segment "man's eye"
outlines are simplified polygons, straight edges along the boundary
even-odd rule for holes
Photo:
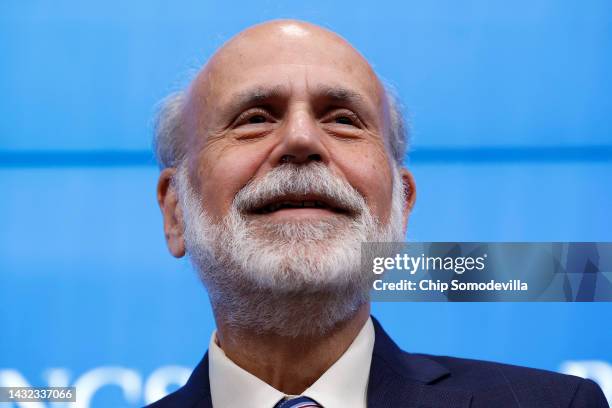
[[[345,125],[353,125],[354,123],[354,122],[351,117],[345,116],[340,116],[335,118],[335,123]]]
[[[258,114],[252,116],[248,119],[248,123],[253,124],[265,123],[267,120],[267,119],[264,115]]]
[[[235,119],[234,124],[235,126],[239,126],[255,124],[262,124],[274,121],[268,113],[261,109],[251,109],[241,114]]]

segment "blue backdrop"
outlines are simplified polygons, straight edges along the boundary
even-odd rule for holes
[[[135,407],[158,398],[181,382],[204,353],[214,324],[206,295],[187,262],[174,260],[166,251],[155,193],[157,172],[150,154],[151,119],[156,101],[182,84],[220,44],[245,27],[270,18],[289,17],[305,19],[338,31],[364,53],[381,76],[396,86],[408,109],[414,141],[407,162],[417,180],[418,196],[407,239],[425,241],[612,241],[612,4],[607,0],[428,1],[380,2],[331,1],[285,2],[124,1],[84,2],[74,0],[38,1],[6,0],[0,8],[0,385],[77,385],[80,407]],[[594,377],[612,399],[612,304],[443,304],[374,304],[374,313],[403,348],[407,350],[494,360]]]

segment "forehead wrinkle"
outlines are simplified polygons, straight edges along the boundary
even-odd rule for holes
[[[265,62],[256,64],[248,69],[229,73],[224,67],[232,61],[222,61],[218,60],[207,66],[194,82],[202,82],[198,85],[194,84],[202,92],[207,105],[211,107],[218,106],[215,110],[223,112],[242,106],[253,105],[271,98],[285,99],[290,98],[299,85],[290,79],[291,73],[283,68],[297,68],[302,72],[305,88],[310,96],[320,97],[340,103],[349,103],[361,107],[367,107],[370,111],[377,112],[381,99],[379,93],[380,84],[374,72],[367,72],[368,79],[360,77],[353,78],[354,72],[348,72],[334,64],[284,63]],[[335,71],[341,76],[335,80],[322,82],[310,77],[322,69],[328,71]],[[222,89],[229,85],[236,85],[235,90],[228,89],[226,94]]]

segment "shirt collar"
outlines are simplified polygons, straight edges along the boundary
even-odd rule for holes
[[[313,384],[301,395],[314,399],[325,408],[340,408],[348,406],[358,408],[365,408],[367,399],[367,387],[375,337],[373,324],[370,317],[357,336],[342,356]],[[209,373],[211,394],[213,406],[227,408],[251,406],[266,408],[271,408],[286,395],[266,383],[237,365],[229,359],[217,344],[216,331],[212,334],[209,349]]]

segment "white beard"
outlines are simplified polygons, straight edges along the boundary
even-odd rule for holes
[[[220,224],[214,223],[202,208],[201,201],[191,186],[186,166],[180,166],[174,180],[183,214],[185,243],[187,252],[207,289],[216,315],[227,325],[260,333],[269,332],[285,336],[297,336],[320,335],[353,316],[361,305],[369,301],[369,292],[375,275],[361,267],[361,243],[403,241],[403,222],[402,213],[405,195],[398,169],[393,165],[393,192],[391,213],[387,225],[381,225],[371,212],[362,196],[346,182],[336,176],[324,165],[315,162],[307,166],[283,165],[272,170],[264,178],[250,183],[238,192],[227,215]],[[246,215],[244,210],[255,206],[270,198],[288,194],[314,194],[331,197],[344,208],[350,209],[356,216],[341,215],[314,221],[310,220],[275,222]]]

